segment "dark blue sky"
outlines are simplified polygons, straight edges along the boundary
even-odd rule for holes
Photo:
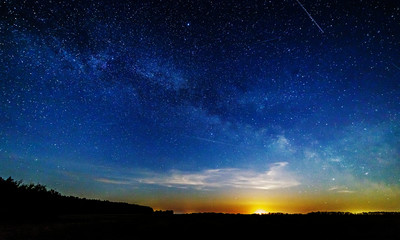
[[[396,1],[286,1],[5,1],[1,2],[0,41],[0,162],[0,175],[42,183],[69,194],[152,204],[159,208],[175,208],[182,212],[215,209],[205,203],[199,204],[201,196],[204,202],[226,197],[226,192],[251,195],[259,202],[277,201],[287,195],[298,196],[307,208],[293,206],[284,211],[299,211],[322,208],[324,202],[332,203],[324,209],[399,209],[400,205],[400,79],[400,4]],[[318,194],[320,200],[305,204],[312,194]],[[231,208],[214,208],[223,211],[236,211]],[[188,203],[189,207],[177,207],[183,202]],[[361,206],[357,207],[354,199],[360,199]]]

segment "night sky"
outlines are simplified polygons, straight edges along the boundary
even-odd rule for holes
[[[68,195],[150,205],[155,209],[172,209],[176,212],[230,212],[251,213],[257,210],[289,212],[329,211],[400,211],[400,2],[395,0],[382,1],[362,0],[204,1],[113,1],[3,0],[0,4],[0,176],[42,184]]]

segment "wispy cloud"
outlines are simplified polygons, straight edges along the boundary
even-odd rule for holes
[[[340,193],[354,193],[355,191],[349,189],[348,187],[344,186],[334,186],[328,189],[328,190],[333,192]]]
[[[98,182],[110,184],[125,185],[132,184],[132,181],[128,181],[116,180],[105,178],[95,178],[97,179],[93,179]]]
[[[228,187],[234,188],[255,189],[260,189],[265,190],[285,188],[296,186],[300,184],[293,176],[286,171],[287,162],[278,162],[271,165],[269,170],[262,172],[257,172],[253,170],[246,170],[235,168],[209,169],[197,172],[184,172],[175,170],[168,173],[159,175],[154,177],[146,177],[136,180],[139,182],[145,184],[150,184],[180,188],[189,188],[204,189]]]

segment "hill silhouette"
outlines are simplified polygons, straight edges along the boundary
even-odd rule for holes
[[[154,210],[150,207],[131,204],[118,202],[114,202],[98,200],[82,198],[71,196],[65,196],[54,190],[40,184],[23,184],[21,180],[17,181],[11,178],[4,179],[0,177],[0,191],[1,195],[0,200],[0,216],[9,220],[10,218],[17,219],[36,219],[43,218],[65,214],[116,214],[120,213],[129,214],[152,214]]]

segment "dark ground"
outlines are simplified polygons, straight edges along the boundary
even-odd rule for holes
[[[146,215],[102,214],[104,215],[65,215],[50,219],[33,222],[32,220],[16,221],[0,222],[0,240],[17,239],[122,239],[165,238],[169,237],[180,238],[219,237],[225,238],[230,237],[250,239],[257,237],[275,239],[281,238],[294,239],[312,239],[361,239],[366,237],[370,239],[400,239],[400,215],[318,215],[245,215],[211,214],[161,215],[154,214]]]

